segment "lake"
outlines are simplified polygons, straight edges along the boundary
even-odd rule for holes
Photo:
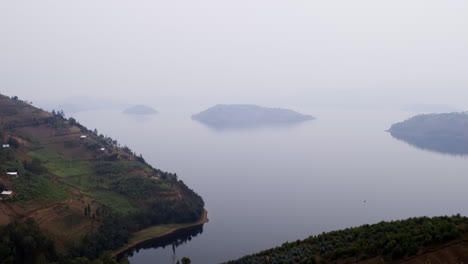
[[[131,116],[112,110],[85,112],[72,115],[87,127],[108,135],[143,155],[148,162],[159,169],[177,173],[180,178],[204,198],[210,222],[199,229],[186,231],[172,237],[173,241],[158,241],[142,246],[129,257],[132,264],[156,263],[172,263],[183,257],[190,257],[193,263],[218,263],[279,245],[286,241],[293,241],[323,232],[387,220],[394,220],[417,216],[428,216],[460,214],[468,216],[468,194],[466,190],[468,165],[464,157],[424,151],[397,140],[385,131],[393,124],[414,115],[408,112],[394,111],[319,109],[293,109],[314,116],[318,119],[293,126],[221,131],[210,128],[190,119],[191,115],[205,109],[196,107],[176,108],[166,107],[158,110],[159,114],[151,116]]]

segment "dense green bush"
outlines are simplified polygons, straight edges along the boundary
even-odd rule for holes
[[[352,257],[359,259],[364,259],[381,256],[395,260],[414,255],[420,250],[430,246],[461,238],[467,230],[468,224],[468,218],[458,215],[450,217],[446,216],[429,218],[425,217],[411,218],[406,220],[387,222],[382,222],[372,225],[364,225],[359,227],[325,233],[316,236],[312,236],[302,241],[286,243],[279,247],[261,252],[257,254],[246,256],[238,260],[227,262],[243,264],[265,263],[265,258],[269,259],[269,263],[313,263],[319,259],[326,262]]]
[[[0,230],[0,263],[46,263],[46,261],[58,261],[58,255],[55,249],[53,241],[44,236],[37,225],[32,219],[29,219],[24,222],[14,222],[1,229]]]
[[[81,256],[76,258],[65,257],[57,253],[54,242],[43,234],[38,226],[33,219],[28,219],[23,222],[14,222],[0,229],[0,264],[43,264],[47,263],[64,264],[129,264],[128,260],[124,258],[119,262],[112,256],[112,252],[105,252],[101,254],[93,261]]]
[[[8,144],[11,146],[9,147],[18,148],[20,147],[20,144],[18,140],[12,137],[10,137],[8,141]]]

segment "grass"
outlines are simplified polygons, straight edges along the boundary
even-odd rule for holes
[[[28,153],[28,155],[32,158],[37,158],[43,161],[44,162],[55,161],[64,160],[64,158],[60,155],[57,153],[46,148],[41,148],[37,149]]]
[[[94,172],[90,166],[90,163],[87,161],[60,161],[56,162],[51,162],[46,164],[47,168],[56,175],[62,178],[66,183],[71,185],[82,190],[88,190],[94,188],[96,185],[96,181],[93,177]]]
[[[85,194],[93,198],[97,201],[112,208],[117,211],[123,213],[127,213],[130,211],[135,211],[135,209],[124,195],[108,190],[110,187],[110,181],[104,177],[98,176],[95,171],[92,162],[80,160],[69,160],[51,150],[46,148],[30,151],[29,155],[34,158],[37,158],[45,162],[44,166],[51,172],[59,177],[66,183],[80,190]],[[130,168],[130,164],[119,164],[118,168]]]
[[[60,202],[69,198],[69,194],[67,192],[62,186],[52,183],[50,179],[46,177],[42,176],[32,176],[30,177],[22,177],[14,178],[13,182],[14,188],[17,194],[14,199],[19,201],[23,201],[27,202],[32,201],[40,203]]]
[[[130,239],[129,244],[131,244],[140,241],[153,238],[163,234],[173,229],[182,228],[188,224],[168,224],[166,225],[160,225],[149,228],[144,230],[137,233]]]
[[[84,194],[94,198],[102,204],[103,204],[112,208],[118,212],[123,213],[125,214],[129,212],[133,212],[136,210],[130,203],[126,197],[122,195],[115,192],[103,190],[94,190],[89,192],[85,192]]]

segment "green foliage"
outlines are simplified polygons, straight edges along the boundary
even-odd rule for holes
[[[11,146],[9,147],[18,148],[20,147],[20,144],[18,140],[12,137],[11,136],[8,140],[8,144]]]
[[[131,170],[132,168],[130,164],[129,163],[121,162],[96,162],[93,164],[93,168],[96,174],[101,175],[109,176],[109,177],[121,175]]]
[[[181,263],[184,264],[190,264],[191,262],[190,258],[184,257],[181,259]]]
[[[23,161],[23,167],[27,170],[34,174],[38,174],[36,175],[42,174],[47,172],[47,168],[45,168],[42,164],[41,160],[37,159],[38,158],[33,158],[31,162],[25,161]]]
[[[42,261],[54,261],[58,260],[58,255],[56,251],[52,240],[44,236],[37,225],[32,219],[29,219],[24,222],[14,222],[1,229],[0,230],[0,263],[29,263],[33,264],[38,263],[45,263]]]
[[[80,146],[80,142],[77,140],[67,140],[63,142],[64,146],[64,148],[70,149],[79,147]]]
[[[116,184],[115,189],[118,192],[137,200],[145,199],[149,199],[156,196],[159,192],[164,191],[168,191],[171,189],[162,184],[161,186],[161,182],[143,177],[125,177]]]
[[[53,116],[49,117],[44,119],[44,123],[48,125],[48,126],[57,130],[62,131],[67,129],[70,128],[70,124],[69,123],[64,117],[64,113],[59,111],[59,112],[52,111]]]
[[[436,245],[456,239],[460,239],[467,230],[468,218],[457,215],[450,217],[445,216],[431,218],[427,217],[411,218],[406,220],[389,222],[382,222],[372,225],[364,225],[360,227],[325,233],[316,236],[312,236],[304,240],[291,243],[285,243],[279,247],[261,252],[257,254],[246,256],[238,260],[227,262],[243,264],[264,263],[265,258],[269,259],[271,263],[316,263],[316,255],[324,262],[328,262],[353,257],[361,260],[378,256],[384,256],[393,260],[415,255],[420,250],[432,245]]]
[[[42,203],[57,202],[66,200],[69,196],[64,186],[52,182],[53,178],[45,176],[32,175],[28,173],[13,179],[13,187],[16,193],[12,201],[20,201]]]
[[[88,259],[94,259],[93,263],[117,263],[113,259],[105,256],[97,259],[105,250],[114,250],[126,243],[132,233],[152,225],[194,222],[202,216],[204,203],[201,197],[190,189],[173,174],[157,170],[146,163],[142,156],[138,156],[128,147],[121,148],[117,141],[107,136],[99,135],[97,130],[91,131],[72,118],[66,119],[63,111],[52,111],[51,115],[18,100],[12,101],[0,95],[0,115],[8,112],[7,108],[13,109],[17,118],[9,118],[2,126],[2,136],[13,135],[10,140],[11,148],[0,153],[0,167],[2,171],[18,171],[20,176],[11,180],[15,196],[11,201],[48,204],[67,200],[69,188],[76,188],[80,193],[95,199],[82,206],[84,216],[96,217],[101,224],[98,230],[87,235],[81,247],[73,250],[79,258],[71,260],[59,259],[57,263],[83,264],[90,263]],[[76,136],[74,130],[68,130],[72,126],[76,126],[89,137],[84,140],[72,139],[68,135]],[[64,137],[69,139],[62,142],[65,149],[76,148],[77,157],[72,157],[68,151],[63,154],[57,148],[63,147],[58,144]],[[43,129],[46,125],[56,138],[44,138],[43,133],[34,133],[34,128]],[[50,262],[50,258],[39,256],[38,261],[42,263]],[[20,138],[26,142],[23,147],[15,138]],[[107,152],[97,152],[102,147],[106,148]],[[128,154],[120,155],[122,150]],[[44,143],[54,142],[49,146]],[[158,179],[149,179],[150,176]],[[81,256],[91,257],[86,259]]]
[[[25,169],[23,163],[17,162],[8,162],[4,164],[4,166],[6,170],[6,172],[17,172],[21,175],[25,173]]]
[[[100,226],[98,231],[89,234],[83,239],[82,246],[77,248],[73,248],[70,253],[73,257],[85,256],[92,259],[96,258],[105,251],[110,250],[116,249],[122,246],[127,243],[131,236],[132,232],[131,226],[128,225],[125,218],[119,215],[114,215],[106,218],[101,226]]]
[[[102,190],[93,190],[93,191],[83,193],[89,196],[94,198],[95,200],[111,209],[115,212],[126,214],[130,212],[137,211],[138,209],[134,207],[124,195],[112,191]]]
[[[33,219],[28,219],[24,222],[14,222],[0,229],[0,264],[12,264],[16,263],[21,264],[39,264],[46,263],[69,264],[129,264],[128,259],[124,258],[118,262],[112,255],[112,252],[103,252],[99,257],[92,261],[85,257],[70,258],[59,255],[56,250],[54,242],[43,234],[38,226]]]

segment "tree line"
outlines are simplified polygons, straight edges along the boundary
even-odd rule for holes
[[[123,258],[118,261],[112,256],[111,252],[104,252],[92,261],[84,256],[76,257],[65,256],[58,253],[52,240],[44,235],[35,221],[30,218],[23,222],[13,222],[0,229],[0,264],[86,264],[129,264],[127,259]]]
[[[393,261],[415,255],[419,252],[431,247],[450,241],[462,238],[468,229],[468,218],[456,215],[450,217],[446,216],[429,218],[430,217],[417,217],[399,221],[385,222],[337,231],[329,232],[307,238],[301,241],[287,242],[278,247],[247,256],[237,260],[226,262],[230,264],[281,263],[303,263],[332,262],[342,259],[353,258],[358,261],[380,256],[389,261]]]

